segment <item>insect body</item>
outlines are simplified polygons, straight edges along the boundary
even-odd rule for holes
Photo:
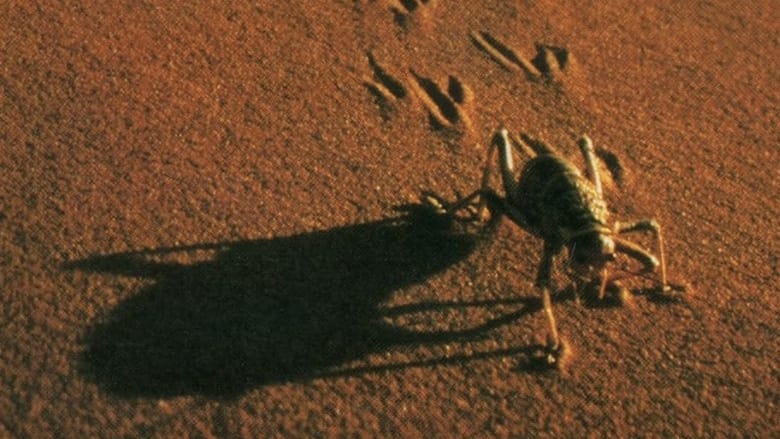
[[[533,149],[519,139],[514,139],[531,157],[517,179],[515,175],[511,144],[507,130],[501,129],[494,137],[487,159],[480,189],[455,203],[446,210],[451,215],[464,208],[472,206],[475,199],[480,198],[477,216],[481,218],[488,203],[492,210],[507,215],[512,221],[545,241],[535,284],[540,291],[544,311],[549,323],[549,335],[545,359],[550,366],[559,364],[564,348],[558,333],[550,298],[551,280],[555,258],[565,248],[568,253],[569,267],[577,279],[597,280],[599,284],[599,298],[603,297],[607,285],[625,276],[609,275],[608,264],[616,259],[618,253],[622,253],[638,261],[643,267],[639,274],[659,272],[662,293],[668,293],[672,288],[667,284],[661,229],[656,220],[643,220],[624,224],[618,223],[609,226],[609,213],[604,199],[594,151],[591,140],[584,135],[578,142],[586,163],[586,174],[581,173],[577,167],[557,154],[552,148],[539,142],[533,142]],[[650,231],[657,242],[658,258],[638,245],[624,239],[618,235],[638,231]],[[495,151],[499,153],[499,162],[505,196],[499,196],[489,185]]]

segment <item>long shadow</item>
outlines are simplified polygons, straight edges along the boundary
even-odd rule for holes
[[[405,214],[396,218],[286,237],[188,246],[97,256],[65,264],[68,269],[150,278],[152,284],[115,307],[106,318],[95,324],[86,336],[86,348],[81,359],[81,370],[109,392],[122,397],[159,397],[192,394],[232,397],[260,385],[331,375],[328,371],[349,361],[402,344],[445,342],[476,336],[536,309],[536,304],[517,300],[524,305],[521,310],[470,329],[427,333],[415,332],[384,323],[381,302],[389,298],[393,291],[420,282],[469,256],[476,248],[479,238],[472,234],[456,232],[446,221],[420,206],[407,206]],[[194,255],[208,251],[208,260],[188,263],[172,262],[179,255]],[[427,303],[421,307],[457,306],[453,303]],[[402,308],[387,311],[398,314]]]

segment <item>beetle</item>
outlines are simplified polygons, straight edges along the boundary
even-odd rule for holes
[[[667,283],[663,239],[659,223],[654,218],[609,225],[609,212],[605,201],[593,144],[588,136],[582,135],[577,143],[586,163],[586,174],[582,173],[576,166],[543,142],[535,141],[524,135],[512,138],[530,158],[516,178],[512,149],[508,131],[501,127],[494,136],[488,151],[480,188],[448,206],[437,202],[448,216],[456,218],[460,210],[469,209],[470,215],[460,220],[484,219],[488,205],[492,214],[506,215],[516,224],[544,241],[542,254],[535,282],[549,326],[547,341],[542,359],[550,366],[559,366],[567,349],[559,334],[551,302],[551,281],[556,258],[565,248],[568,253],[568,267],[576,285],[578,281],[595,282],[599,285],[598,297],[603,298],[608,285],[622,290],[617,280],[630,276],[657,274],[660,284],[659,293],[670,298],[676,288]],[[619,252],[637,261],[643,266],[637,273],[609,274],[609,264],[617,259]],[[658,256],[619,235],[644,231],[654,235]],[[499,169],[503,185],[504,197],[489,186],[496,151],[499,157]]]

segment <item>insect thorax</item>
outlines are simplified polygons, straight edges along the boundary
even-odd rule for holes
[[[517,193],[509,200],[523,211],[530,231],[547,240],[556,241],[563,244],[571,234],[589,228],[606,226],[609,214],[603,198],[599,196],[593,184],[570,162],[560,157],[549,155],[540,155],[528,162],[523,170],[519,180]]]

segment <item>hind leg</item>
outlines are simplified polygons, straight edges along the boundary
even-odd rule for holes
[[[589,177],[593,183],[599,196],[603,196],[603,192],[594,149],[591,139],[587,136],[583,135],[578,142],[579,147],[585,160],[587,172]]]
[[[459,211],[463,209],[472,207],[474,200],[479,199],[476,208],[476,212],[471,212],[471,219],[481,220],[485,218],[486,211],[489,204],[496,209],[501,206],[500,198],[490,187],[490,181],[492,176],[493,168],[492,163],[498,150],[495,146],[495,140],[488,149],[486,156],[479,188],[470,194],[456,201],[446,209],[448,215],[454,216]]]
[[[494,207],[505,207],[503,202],[499,202],[500,198],[490,187],[490,183],[493,172],[493,163],[498,153],[499,159],[499,169],[501,174],[503,186],[507,195],[517,192],[517,184],[514,174],[514,164],[512,158],[511,145],[507,130],[502,127],[494,136],[488,149],[484,165],[479,189],[455,202],[447,211],[451,214],[472,204],[475,199],[479,198],[476,215],[479,220],[484,218],[488,204]]]

